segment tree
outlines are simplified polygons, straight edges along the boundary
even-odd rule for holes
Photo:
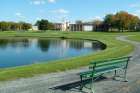
[[[20,26],[22,30],[26,30],[31,29],[32,25],[28,23],[22,22],[20,22]]]
[[[4,21],[0,23],[0,27],[1,31],[6,31],[10,30],[10,24],[8,24],[8,23]]]
[[[94,30],[96,31],[101,30],[100,27],[101,24],[102,26],[102,21],[100,20],[94,20],[91,22],[94,26]]]
[[[139,24],[140,23],[140,19],[136,16],[133,16],[133,19],[131,16],[131,20],[129,26],[129,30],[137,30],[137,28],[136,28]]]
[[[49,22],[47,28],[48,26],[48,30],[54,30],[55,26],[54,28],[54,24]]]
[[[116,20],[116,24],[115,24],[118,28],[120,32],[121,30],[124,31],[124,29],[127,29],[129,25],[129,16],[130,16],[127,12],[121,11],[122,12],[118,12],[115,16]]]
[[[102,23],[102,21],[100,20],[93,20],[92,23],[97,26],[101,25]]]
[[[1,22],[0,23],[0,31],[9,31],[13,30],[11,31],[23,30],[27,30],[31,28],[33,26],[29,23],[21,22],[18,23],[14,22],[7,22],[3,21]]]
[[[113,14],[109,14],[105,16],[104,21],[103,23],[108,25],[109,27],[109,29],[110,27],[112,32],[112,29],[115,25],[115,18]]]
[[[18,23],[10,22],[11,26],[10,29],[13,31],[19,30],[17,29],[18,27]]]
[[[38,26],[39,30],[54,30],[54,24],[45,19],[41,19],[43,20],[38,20],[35,25]]]
[[[117,12],[117,13],[113,15],[114,14],[109,14],[105,16],[104,23],[104,24],[108,24],[111,29],[113,28],[117,28],[118,30],[123,32],[125,30],[136,30],[136,26],[138,25],[139,21],[140,21],[138,17],[128,13],[129,12],[121,11],[119,12]]]

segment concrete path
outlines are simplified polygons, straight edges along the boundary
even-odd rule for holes
[[[84,89],[85,92],[82,92],[75,88],[69,89],[69,87],[65,89],[64,90],[61,86],[57,89],[49,89],[51,88],[58,85],[64,85],[67,83],[74,82],[75,80],[78,81],[79,79],[79,75],[78,77],[77,73],[84,71],[89,68],[84,67],[86,68],[80,68],[80,69],[63,72],[58,73],[54,73],[46,75],[37,76],[32,78],[22,79],[13,81],[9,81],[1,83],[0,84],[0,93],[90,93],[88,89]],[[140,43],[128,40],[123,36],[116,38],[119,40],[128,42],[133,44],[134,46],[135,44],[135,51],[130,55],[133,55],[133,57],[129,65],[128,76],[128,78],[129,82],[125,83],[127,82],[114,81],[108,77],[107,79],[96,82],[95,85],[96,93],[140,93]]]

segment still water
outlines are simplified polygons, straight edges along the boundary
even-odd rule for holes
[[[94,52],[100,51],[104,49],[105,49],[105,45],[103,43],[96,41],[79,40],[71,39],[63,39],[55,38],[57,39],[52,38],[44,39],[40,39],[34,38],[30,39],[12,38],[6,39],[2,38],[4,39],[0,39],[0,68],[12,67],[19,66],[27,65],[37,63],[45,62],[53,60],[68,58],[77,56],[84,55],[91,53],[96,53]]]

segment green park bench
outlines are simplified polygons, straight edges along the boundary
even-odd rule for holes
[[[115,79],[117,76],[117,71],[120,70],[124,71],[123,74],[124,72],[122,79],[124,79],[123,81],[127,82],[127,78],[126,74],[127,74],[128,63],[131,57],[120,57],[122,58],[117,58],[105,60],[99,61],[91,62],[89,66],[89,70],[85,72],[81,72],[80,75],[81,82],[80,86],[80,90],[82,90],[85,85],[83,82],[85,82],[83,81],[87,79],[91,80],[90,88],[92,93],[96,93],[94,91],[94,87],[93,85],[94,81],[98,79],[106,73],[111,72],[115,72],[113,79]]]

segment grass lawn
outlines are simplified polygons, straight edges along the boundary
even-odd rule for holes
[[[26,66],[17,67],[11,68],[0,69],[0,81],[11,80],[21,78],[25,78],[34,76],[40,74],[45,74],[55,72],[63,71],[71,69],[75,69],[81,67],[86,66],[92,61],[99,60],[116,57],[125,56],[132,52],[134,48],[133,45],[132,45],[128,43],[116,40],[116,37],[120,35],[128,35],[132,34],[135,35],[140,33],[108,33],[90,32],[58,32],[52,31],[54,32],[49,31],[47,32],[9,32],[0,32],[0,37],[8,38],[9,37],[28,37],[32,38],[33,37],[40,38],[57,37],[74,38],[83,39],[98,40],[106,44],[107,45],[107,49],[96,53],[94,54],[89,54],[85,56],[80,56],[67,59],[57,60],[52,62],[40,64],[34,64]]]
[[[128,37],[128,39],[135,41],[140,42],[140,34],[136,34],[138,35]]]

